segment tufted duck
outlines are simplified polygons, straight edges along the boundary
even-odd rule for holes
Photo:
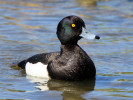
[[[49,78],[67,80],[82,80],[87,79],[94,78],[96,74],[96,71],[95,66],[93,62],[84,50],[77,44],[78,40],[79,40],[84,37],[84,38],[93,39],[100,39],[100,37],[92,34],[86,30],[84,21],[79,17],[77,16],[67,16],[60,21],[57,27],[57,33],[56,31],[57,36],[61,43],[61,49],[59,52],[45,53],[35,55],[29,58],[18,63],[18,66],[26,70],[26,74],[29,75],[33,76]]]

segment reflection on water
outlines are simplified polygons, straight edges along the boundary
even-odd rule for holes
[[[66,99],[73,100],[77,99],[82,100],[87,99],[87,100],[91,99],[95,100],[98,99],[115,100],[119,99],[132,100],[133,98],[133,67],[132,69],[133,61],[133,22],[133,0],[0,0],[0,78],[0,99],[28,99],[51,100],[59,100]],[[96,81],[84,82],[68,82],[56,80],[37,80],[37,78],[29,78],[25,76],[25,72],[21,70],[14,66],[10,66],[12,62],[16,62],[22,60],[31,56],[35,54],[48,52],[55,51],[59,51],[60,45],[56,35],[56,28],[59,21],[64,17],[70,15],[77,15],[83,18],[86,24],[86,28],[92,32],[101,36],[101,41],[88,41],[83,39],[79,41],[79,45],[88,53],[93,60],[96,66],[97,72]]]
[[[82,0],[77,0],[78,4],[84,7],[86,7],[92,9],[92,8],[97,6],[97,0],[84,0],[80,1]]]
[[[46,91],[50,90],[55,91],[61,91],[62,93],[63,100],[74,100],[72,99],[80,100],[84,100],[82,96],[83,94],[88,93],[94,90],[95,84],[95,79],[82,81],[68,81],[58,80],[50,79],[50,80],[42,78],[27,76],[27,79],[31,80],[29,81],[32,82],[36,83],[37,86],[34,87],[38,88],[41,91]]]
[[[88,93],[94,90],[95,84],[95,78],[94,80],[78,82],[70,82],[55,80],[51,80],[47,82],[49,83],[47,83],[50,90],[61,91],[62,91],[63,100],[74,100],[72,99],[80,100],[84,100],[84,97],[82,95],[86,93]]]

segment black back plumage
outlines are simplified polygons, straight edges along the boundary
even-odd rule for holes
[[[18,63],[19,64],[17,65],[23,69],[25,69],[25,66],[27,62],[31,62],[29,63],[35,64],[39,62],[44,63],[42,64],[47,64],[51,61],[57,57],[55,56],[57,56],[61,53],[57,52],[53,52],[49,53],[44,53],[35,55],[29,58]]]

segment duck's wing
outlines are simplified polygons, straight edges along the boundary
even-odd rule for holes
[[[46,53],[38,54],[33,56],[18,63],[18,66],[22,68],[23,69],[25,69],[26,62],[27,63],[29,62],[33,64],[40,62],[44,64],[49,64],[47,63],[55,59],[56,57],[56,56],[60,55],[60,52],[53,52],[51,53]]]

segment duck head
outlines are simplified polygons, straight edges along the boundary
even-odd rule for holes
[[[59,23],[57,27],[57,33],[56,31],[57,36],[59,39],[61,43],[62,44],[64,45],[69,44],[73,44],[73,45],[77,44],[78,40],[82,39],[80,38],[95,39],[100,39],[100,37],[96,35],[92,34],[88,31],[87,32],[85,24],[84,22],[80,17],[76,16],[68,16],[64,18],[59,22]]]

